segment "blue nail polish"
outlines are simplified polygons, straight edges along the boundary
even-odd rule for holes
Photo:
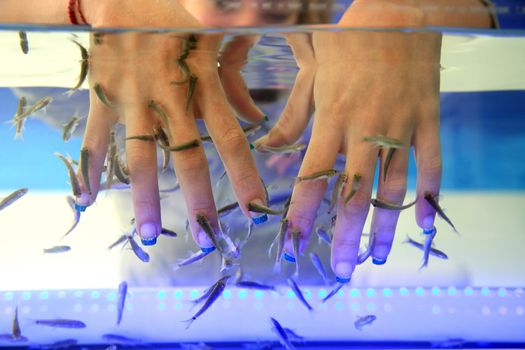
[[[291,263],[295,263],[296,261],[296,259],[292,256],[285,252],[283,254],[283,258],[287,261]]]
[[[141,238],[141,241],[144,246],[152,246],[156,244],[157,242],[157,237],[152,237],[154,238],[147,239]]]
[[[249,143],[249,146],[250,150],[256,149],[255,148],[255,146],[251,143]]]
[[[87,210],[87,205],[83,205],[75,203],[74,208],[77,211],[81,212],[85,212],[86,208]]]
[[[264,117],[264,122],[268,122],[269,120],[269,118],[266,114]]]
[[[216,247],[212,246],[213,247],[201,247],[201,251],[206,254],[208,254],[216,250]]]
[[[381,259],[373,257],[372,259],[372,263],[376,265],[384,265],[386,263],[387,259]]]
[[[256,217],[252,217],[252,220],[255,225],[261,224],[266,222],[268,220],[268,216],[267,214],[263,214],[263,215]]]
[[[342,277],[336,276],[336,282],[344,284],[349,283],[351,279],[351,277],[344,278]]]
[[[423,234],[427,235],[434,234],[436,232],[436,228],[434,226],[433,228],[428,230],[424,229],[423,232]]]

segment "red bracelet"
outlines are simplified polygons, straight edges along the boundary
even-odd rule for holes
[[[68,0],[68,14],[71,24],[75,25],[84,24],[88,24],[82,12],[81,7],[81,0]],[[80,24],[77,18],[77,12],[80,17],[81,21],[81,23]]]

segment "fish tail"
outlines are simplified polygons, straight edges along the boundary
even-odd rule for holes
[[[195,320],[195,318],[193,317],[187,320],[183,320],[182,322],[184,323],[186,331],[188,329],[189,329],[192,324]]]

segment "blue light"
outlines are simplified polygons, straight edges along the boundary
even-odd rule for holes
[[[92,299],[98,299],[100,296],[100,292],[98,291],[92,291],[91,296]]]
[[[42,291],[39,296],[40,298],[40,299],[44,300],[48,299],[49,295],[50,294],[46,291]]]
[[[375,295],[375,290],[371,288],[367,289],[366,293],[368,297],[374,297]]]
[[[176,290],[174,293],[174,298],[177,299],[177,300],[182,298],[183,296],[183,292],[180,290]]]
[[[108,301],[114,301],[116,298],[116,293],[114,292],[109,292],[106,297]]]
[[[178,311],[182,309],[182,303],[178,302],[177,303],[176,302],[174,306],[175,310],[176,310]]]
[[[490,289],[486,287],[483,287],[481,290],[482,297],[483,296],[489,296],[490,294]]]
[[[448,288],[448,293],[451,297],[452,296],[456,295],[457,291],[455,287],[452,286]]]
[[[293,299],[295,295],[293,291],[292,290],[288,290],[287,293],[287,297],[291,299],[292,297]]]
[[[408,294],[408,289],[404,287],[403,287],[399,289],[399,294],[402,296],[407,296]]]
[[[223,294],[223,298],[226,299],[230,299],[232,295],[230,290],[224,290],[222,294]]]
[[[437,287],[433,287],[431,291],[432,295],[437,296],[440,294],[440,289]]]
[[[383,295],[386,297],[390,297],[392,294],[392,290],[389,288],[384,288],[383,291]]]
[[[166,297],[166,291],[164,290],[160,290],[159,292],[158,290],[157,297],[159,299],[165,299]]]
[[[320,289],[319,292],[319,297],[323,299],[327,296],[327,291],[324,289]]]
[[[13,298],[13,293],[11,292],[6,292],[4,296],[5,299],[8,300],[12,300]]]
[[[190,293],[190,297],[193,299],[198,298],[199,294],[200,293],[196,290],[192,290]]]
[[[498,291],[498,295],[501,297],[505,297],[507,294],[506,289],[502,288],[501,287]]]
[[[310,290],[308,288],[307,290],[303,290],[303,292],[305,299],[309,300],[311,298],[312,294]]]
[[[470,287],[466,287],[464,290],[464,294],[467,296],[469,296],[473,295],[473,289]]]
[[[356,298],[358,298],[360,295],[360,293],[358,289],[354,288],[353,288],[350,293],[351,295],[351,297]]]
[[[422,296],[424,293],[424,291],[422,287],[417,287],[415,290],[416,295],[418,296]]]
[[[343,289],[340,289],[337,293],[338,297],[341,298],[343,297],[344,293]]]
[[[257,290],[256,292],[255,290],[254,297],[259,300],[263,298],[263,293],[264,295],[263,291]]]
[[[376,304],[372,302],[371,302],[367,304],[367,310],[370,312],[374,311],[376,307]]]
[[[239,290],[238,295],[239,299],[245,299],[247,296],[247,291],[245,290]]]
[[[342,311],[343,309],[343,304],[340,302],[336,302],[335,305],[335,309],[338,311]]]
[[[29,300],[31,297],[31,292],[25,291],[27,292],[23,292],[22,297],[25,300]]]
[[[164,311],[166,308],[166,304],[164,303],[159,303],[158,306],[158,310],[160,311]]]

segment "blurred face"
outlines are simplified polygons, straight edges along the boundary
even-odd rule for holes
[[[180,0],[186,9],[205,26],[224,27],[247,26],[278,25],[289,25],[296,24],[300,8],[302,5],[302,0]]]

